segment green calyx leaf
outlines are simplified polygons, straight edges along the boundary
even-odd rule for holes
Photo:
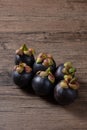
[[[19,48],[21,49],[16,50],[16,54],[21,55],[23,55],[23,53],[26,54],[28,53],[28,49],[26,45],[25,44],[21,47]]]
[[[41,63],[43,59],[39,57],[38,57],[36,61],[36,63]]]
[[[66,81],[64,80],[63,79],[60,83],[60,86],[63,88],[68,88],[68,85]]]
[[[47,67],[49,67],[49,64],[47,59],[45,59],[42,64]]]
[[[48,60],[49,66],[53,65],[54,64],[52,59],[49,58]]]
[[[73,67],[69,69],[69,73],[75,73],[76,72],[76,68]]]
[[[16,70],[18,73],[22,73],[24,69],[24,67],[27,65],[25,63],[21,63],[18,65],[16,65]]]
[[[50,67],[45,71],[49,74],[51,74],[51,71]]]
[[[72,76],[70,75],[64,75],[64,80],[67,82],[72,80]]]
[[[39,76],[44,77],[48,76],[48,73],[45,71],[41,71],[39,75]]]
[[[18,73],[22,73],[23,72],[23,68],[19,68],[17,69]]]
[[[45,59],[47,58],[47,54],[43,53],[42,58]]]
[[[42,78],[47,77],[48,77],[48,80],[52,83],[56,82],[55,81],[55,78],[51,72],[49,67],[46,71],[38,71],[36,74],[42,77]]]
[[[75,83],[77,80],[77,78],[75,77],[71,79],[70,83]]]
[[[63,67],[62,72],[67,75],[69,74],[67,69],[65,68],[64,69]]]
[[[29,52],[30,51],[24,51],[25,56],[26,55],[30,55]]]
[[[69,87],[75,90],[79,89],[79,83],[77,82],[75,83],[69,83]]]
[[[64,65],[65,68],[71,68],[72,67],[72,63],[70,62],[65,62]]]
[[[47,75],[48,73],[48,78],[51,83],[54,83],[55,82],[55,78],[51,71],[51,70],[50,66],[46,71]]]
[[[24,69],[22,66],[18,66],[16,69],[16,70],[18,73],[22,73]]]

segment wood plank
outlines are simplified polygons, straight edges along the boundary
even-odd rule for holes
[[[36,0],[30,1],[26,0],[18,1],[19,0],[14,1],[8,0],[8,2],[6,2],[6,0],[2,1],[0,1],[0,22],[0,32],[12,32],[29,31],[33,32],[32,31],[53,31],[59,30],[57,31],[74,31],[72,32],[79,31],[86,31],[87,29],[86,18],[87,20],[87,5],[84,0],[82,4],[82,1],[67,1],[65,0],[61,2],[61,0],[57,1],[58,0],[47,2],[46,1],[42,2],[41,0],[34,1]]]
[[[87,26],[86,21],[83,17],[81,20],[75,19],[77,20],[70,18],[72,19],[67,18],[65,23],[65,19],[60,19],[56,17],[55,18],[47,17],[49,18],[35,17],[34,18],[30,17],[29,19],[28,17],[26,21],[24,17],[23,20],[9,20],[11,19],[3,20],[4,19],[0,20],[0,32],[20,32],[25,31],[23,32],[32,31],[30,32],[39,31],[62,31],[62,32],[66,30],[66,32],[68,32],[73,31],[71,32],[80,31],[85,31],[87,30]]]
[[[38,97],[31,95],[27,95],[19,90],[21,89],[16,89],[15,86],[7,86],[5,87],[0,87],[0,100],[1,104],[0,109],[0,120],[1,118],[0,123],[1,128],[8,129],[6,128],[21,129],[30,129],[28,128],[35,129],[56,129],[56,130],[59,128],[60,130],[62,125],[63,125],[62,129],[65,130],[63,129],[69,128],[70,130],[75,129],[82,129],[86,130],[86,123],[87,115],[86,111],[87,105],[87,100],[85,101],[84,99],[87,99],[87,97],[86,94],[83,100],[81,96],[77,101],[72,104],[68,106],[63,107],[53,104],[50,102],[44,99],[44,100]],[[3,125],[5,122],[5,126]],[[23,125],[20,124],[22,123]],[[82,95],[82,92],[81,93]]]

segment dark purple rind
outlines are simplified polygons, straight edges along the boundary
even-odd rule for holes
[[[24,73],[26,72],[20,73],[16,72],[18,71],[13,71],[13,74],[12,75],[14,83],[18,86],[22,88],[23,87],[29,87],[31,83],[33,76],[33,72],[32,71],[29,73]]]
[[[20,64],[18,63],[22,63],[22,62],[27,64],[28,66],[32,67],[35,61],[35,59],[33,55],[29,56],[24,54],[22,56],[20,55],[16,55],[15,58],[15,64],[18,65]]]
[[[35,92],[38,96],[47,96],[52,95],[54,87],[54,84],[49,81],[47,77],[45,77],[43,78],[37,75],[33,78],[32,83],[32,87]]]
[[[76,90],[69,88],[63,88],[59,85],[61,84],[57,84],[54,89],[54,96],[55,100],[59,103],[57,104],[63,105],[67,105],[71,103],[77,98],[78,94],[78,90]]]
[[[64,75],[62,71],[64,67],[64,64],[60,64],[56,69],[55,74],[56,83],[57,83],[64,79]]]

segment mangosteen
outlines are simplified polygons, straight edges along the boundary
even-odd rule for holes
[[[64,75],[72,75],[74,77],[76,70],[76,68],[74,68],[71,62],[65,62],[63,65],[63,63],[59,65],[56,69],[55,74],[56,81],[57,83],[64,79]]]
[[[72,75],[65,75],[64,78],[65,79],[61,81],[55,86],[54,91],[54,97],[57,102],[61,105],[66,105],[72,103],[78,96],[78,92],[79,84],[76,78],[71,76]]]
[[[38,96],[48,96],[52,95],[54,88],[55,78],[51,72],[49,67],[46,71],[38,71],[34,77],[32,81],[32,85],[33,89]]]
[[[35,74],[36,72],[40,71],[44,71],[48,68],[50,67],[50,68],[53,74],[55,72],[56,68],[56,64],[53,58],[50,54],[42,53],[40,53],[37,58],[33,66],[33,70]]]
[[[24,44],[20,49],[16,50],[15,63],[17,66],[19,63],[23,63],[22,62],[27,64],[27,65],[32,67],[35,61],[34,54],[34,49],[30,48],[28,49],[26,45]]]
[[[13,71],[13,75],[12,73],[14,83],[22,88],[25,87],[23,88],[28,87],[29,87],[31,83],[31,81],[33,77],[33,73],[32,68],[24,63],[20,63],[20,64],[15,66]]]

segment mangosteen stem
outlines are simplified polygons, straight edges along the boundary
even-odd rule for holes
[[[21,48],[23,52],[26,51],[28,51],[28,49],[26,45],[27,44],[23,44],[23,46]]]

